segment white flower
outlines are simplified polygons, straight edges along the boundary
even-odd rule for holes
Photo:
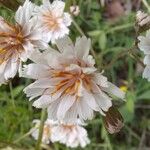
[[[144,61],[144,63],[146,66],[143,73],[143,78],[149,79],[147,80],[150,81],[150,30],[148,30],[146,34],[146,36],[139,36],[138,38],[140,42],[139,42],[138,46],[140,50],[144,52],[145,56]]]
[[[80,146],[83,148],[88,144],[90,143],[86,129],[85,129],[80,125],[78,124],[74,125],[76,124],[71,125],[73,124],[65,124],[61,123],[59,124],[54,126],[52,132],[51,139],[55,142],[59,142],[66,145],[68,147],[74,148]]]
[[[70,6],[70,13],[74,15],[74,16],[78,16],[80,12],[80,9],[78,5],[72,5],[74,6]]]
[[[138,25],[142,27],[143,26],[150,23],[150,16],[147,14],[141,11],[138,11],[136,15],[136,17]]]
[[[48,108],[48,117],[53,120],[62,120],[65,122],[74,123],[79,117],[81,121],[89,119],[92,119],[94,115],[94,111],[97,111],[104,115],[105,113],[112,105],[111,97],[107,94],[111,94],[120,98],[124,98],[124,92],[108,81],[106,77],[101,74],[103,73],[98,73],[96,68],[94,66],[95,62],[93,58],[89,53],[91,41],[85,37],[79,38],[76,41],[75,45],[73,45],[72,41],[67,37],[56,41],[59,52],[51,49],[46,52],[32,55],[31,59],[35,62],[26,66],[23,71],[23,76],[37,80],[23,90],[31,100],[37,97],[40,97],[32,105],[38,108]]]
[[[64,2],[60,0],[56,0],[52,2],[51,4],[49,0],[43,0],[43,5],[40,6],[37,10],[35,14],[39,19],[39,21],[38,22],[41,27],[42,30],[45,38],[49,43],[50,40],[53,44],[54,43],[56,39],[64,37],[64,36],[69,34],[69,31],[68,26],[72,25],[71,24],[71,16],[67,13],[64,12],[65,4]]]
[[[44,124],[43,133],[42,138],[42,142],[46,144],[49,144],[51,140],[52,130],[55,124],[55,122],[51,120],[47,119]],[[38,140],[39,132],[40,122],[41,121],[36,119],[32,121],[34,122],[32,123],[35,123],[35,127],[31,129],[31,130],[32,134],[31,132],[32,137],[36,140]]]
[[[7,22],[1,17],[0,18],[0,84],[2,84],[6,82],[9,78],[13,78],[16,74],[19,68],[20,62],[22,61],[26,61],[27,59],[34,50],[36,48],[43,48],[47,45],[42,41],[41,33],[36,24],[36,18],[32,19],[32,13],[34,9],[34,5],[28,0],[26,0],[23,6],[20,6],[15,15],[15,19],[16,23],[15,25],[12,25]]]

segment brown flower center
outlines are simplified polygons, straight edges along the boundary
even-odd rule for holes
[[[53,95],[57,93],[59,90],[64,89],[62,95],[68,95],[66,94],[72,95],[76,95],[77,100],[81,95],[80,90],[80,89],[82,85],[85,87],[86,87],[86,89],[90,91],[92,90],[91,85],[91,79],[90,75],[88,75],[81,73],[76,73],[64,71],[62,71],[58,72],[60,71],[53,73],[53,78],[63,78],[63,80],[62,80],[56,84],[55,89],[51,94]]]
[[[62,18],[61,17],[57,17],[53,14],[51,14],[53,13],[49,11],[49,12],[44,13],[43,16],[43,20],[46,27],[48,27],[49,30],[55,31],[59,29],[59,24],[58,20]]]
[[[5,32],[0,32],[0,64],[9,59],[14,53],[18,52],[19,53],[23,51],[21,50],[24,50],[22,46],[23,42],[24,42],[24,38],[21,31],[22,30],[20,26],[19,25],[13,26],[7,23],[7,27],[9,27],[9,30]]]

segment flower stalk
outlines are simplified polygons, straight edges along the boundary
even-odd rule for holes
[[[12,82],[10,80],[9,85],[9,86],[11,97],[13,108],[17,107],[15,106],[15,102],[13,92]]]
[[[42,109],[41,116],[41,120],[39,130],[39,134],[37,142],[35,149],[36,150],[41,150],[41,144],[43,133],[44,124],[46,116],[46,109]]]

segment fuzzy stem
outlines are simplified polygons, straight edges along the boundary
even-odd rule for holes
[[[44,124],[46,115],[46,109],[43,109],[41,113],[41,121],[39,129],[39,134],[37,142],[35,149],[36,150],[41,150],[41,145],[43,133]]]
[[[10,80],[9,85],[10,92],[12,103],[12,104],[15,109],[16,105],[15,107],[15,102],[13,92],[12,82]]]

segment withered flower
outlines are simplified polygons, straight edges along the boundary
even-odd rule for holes
[[[122,116],[118,110],[118,109],[112,106],[112,108],[111,106],[107,112],[106,111],[106,115],[103,119],[104,123],[104,125],[107,131],[111,134],[118,133],[124,125],[123,121],[123,117]]]

